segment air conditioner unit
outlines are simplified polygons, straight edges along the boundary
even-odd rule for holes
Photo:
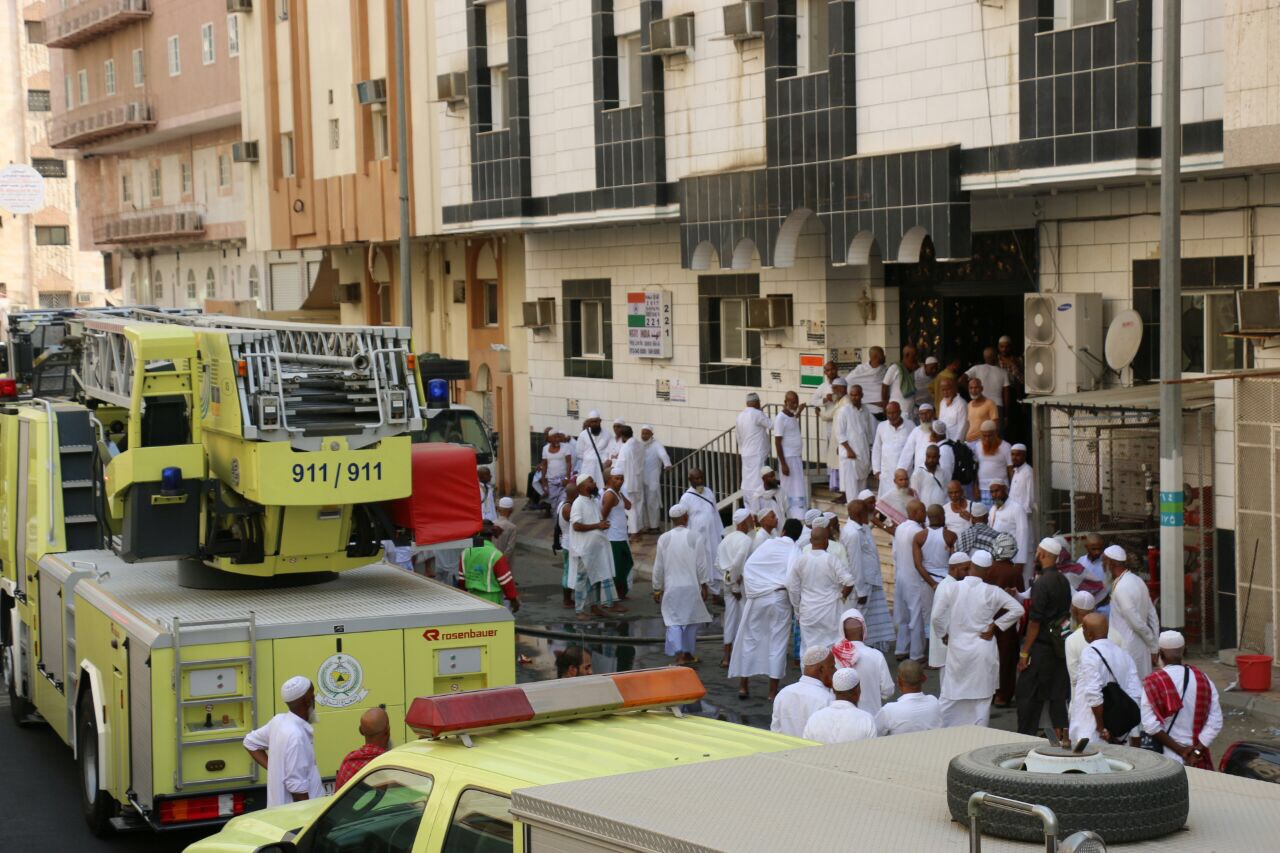
[[[248,13],[252,11],[253,7],[252,0],[227,0],[226,8],[228,14],[244,12],[242,13]]]
[[[358,100],[361,105],[381,104],[386,102],[387,98],[386,78],[359,81],[356,85]]]
[[[1098,388],[1104,372],[1104,335],[1102,298],[1100,294],[1045,293],[1026,295],[1024,303],[1024,373],[1027,394],[1069,394]]]
[[[682,53],[694,48],[694,14],[685,14],[650,22],[650,53],[659,55]]]
[[[358,283],[341,283],[337,284],[336,297],[337,302],[347,304],[361,303],[361,285]]]
[[[1280,293],[1280,287],[1262,287],[1251,289],[1237,291],[1237,323],[1238,331],[1244,333],[1250,332],[1261,333],[1269,332],[1280,334]]]
[[[467,97],[467,76],[465,72],[449,72],[437,76],[437,100],[452,104],[465,101]]]
[[[241,163],[257,163],[259,160],[259,143],[255,140],[241,141],[233,143],[232,150],[232,158],[234,162]]]
[[[91,304],[93,298],[93,294],[89,292],[77,292],[75,296],[76,305],[87,305]]]
[[[750,0],[746,2],[738,2],[722,7],[725,36],[729,37],[736,41],[748,40],[763,37],[764,19],[764,3],[760,0]]]
[[[523,322],[523,327],[534,329],[543,329],[551,327],[554,323],[554,299],[543,298],[535,301],[522,302]]]
[[[793,325],[793,303],[791,295],[772,295],[764,297],[752,298],[747,302],[747,329],[755,331],[773,331],[787,329]]]

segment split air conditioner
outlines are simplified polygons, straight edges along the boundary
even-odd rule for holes
[[[449,72],[437,76],[437,100],[452,104],[465,101],[467,97],[467,76],[465,72]]]
[[[259,160],[259,143],[255,140],[243,140],[233,143],[232,149],[232,158],[235,163],[257,163]]]
[[[682,53],[692,49],[694,45],[694,14],[685,14],[653,21],[650,25],[650,53],[659,55]]]
[[[1026,294],[1024,302],[1024,370],[1026,391],[1030,394],[1066,394],[1092,390],[1098,387],[1104,373],[1103,324],[1103,307],[1101,294],[1061,293]]]
[[[764,3],[760,0],[750,0],[746,2],[737,2],[722,7],[725,36],[737,41],[759,38],[763,37],[764,27]]]

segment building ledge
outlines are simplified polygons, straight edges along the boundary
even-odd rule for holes
[[[48,141],[52,148],[79,148],[105,138],[135,130],[145,129],[154,126],[155,122],[150,104],[145,99],[131,98],[89,104],[51,119],[48,126]]]
[[[47,16],[44,22],[45,45],[50,48],[74,48],[127,26],[136,21],[151,17],[152,13],[150,0],[87,0]]]
[[[185,239],[205,234],[204,209],[198,206],[184,205],[156,208],[95,216],[93,228],[94,243],[100,245],[125,244],[163,240]]]

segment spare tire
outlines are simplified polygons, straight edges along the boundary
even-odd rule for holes
[[[1033,773],[1017,768],[1035,742],[983,747],[952,758],[948,770],[948,804],[953,820],[968,824],[967,803],[973,792],[981,791],[1016,800],[1047,806],[1058,817],[1060,838],[1082,829],[1097,832],[1108,845],[1163,837],[1184,827],[1189,811],[1188,785],[1184,766],[1158,753],[1130,747],[1110,745],[1103,747],[1104,755],[1114,764],[1123,764],[1125,769],[1098,775]],[[1007,839],[1034,842],[1044,841],[1043,829],[1038,818],[997,809],[984,809],[981,818],[984,833]]]

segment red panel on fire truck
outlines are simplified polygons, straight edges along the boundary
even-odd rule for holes
[[[441,443],[419,443],[412,446],[412,494],[408,497],[391,502],[391,516],[396,525],[411,530],[416,545],[429,545],[472,537],[480,531],[482,524],[475,452],[470,447]]]

